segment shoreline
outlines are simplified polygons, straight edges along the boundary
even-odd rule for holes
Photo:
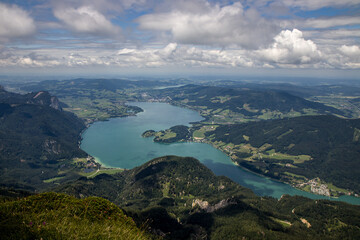
[[[103,119],[98,119],[94,120],[90,119],[85,119],[78,117],[78,118],[83,120],[85,125],[85,126],[84,130],[83,128],[79,135],[78,145],[79,149],[80,149],[83,151],[97,163],[100,164],[100,168],[99,169],[103,168],[104,169],[111,169],[126,170],[128,169],[118,167],[114,167],[104,164],[100,159],[100,158],[92,156],[81,148],[81,144],[83,139],[83,135],[87,130],[89,128],[94,124],[98,122],[104,122],[109,121],[112,119],[118,118],[122,118],[134,116],[137,116],[138,113],[144,112],[144,110],[140,108],[141,110],[140,112],[134,113],[130,115],[116,116],[110,116],[109,118]]]
[[[289,182],[281,181],[282,180],[272,178],[268,176],[263,175],[259,173],[254,172],[249,169],[239,165],[238,163],[233,160],[233,159],[228,153],[217,147],[211,142],[209,142],[205,139],[203,138],[201,139],[206,141],[199,141],[189,140],[189,142],[195,142],[208,144],[217,149],[229,157],[232,163],[238,167],[239,167],[244,170],[256,175],[259,176],[281,183],[286,184],[300,191],[306,192],[312,194],[325,197],[329,199],[329,200],[334,199],[339,199],[344,196],[353,197],[360,199],[360,196],[350,195],[342,194],[344,195],[336,196],[328,196],[309,191],[304,191],[306,190],[297,187],[293,185]]]
[[[345,194],[337,197],[333,196],[329,196],[318,194],[314,192],[304,190],[296,187],[291,184],[291,183],[272,178],[252,171],[244,167],[240,166],[233,159],[228,153],[217,147],[215,145],[203,138],[201,139],[196,139],[196,141],[193,137],[190,139],[186,140],[186,142],[203,143],[209,144],[211,146],[220,151],[230,158],[230,161],[236,166],[246,171],[261,177],[274,181],[285,184],[297,190],[323,197],[326,199],[333,200],[331,199],[336,200],[344,196],[347,197],[354,197],[358,199],[359,197],[353,196],[355,195],[350,195],[350,196]],[[120,169],[125,170],[127,169],[112,167],[108,166],[103,163],[102,163],[101,159],[97,158],[94,157],[94,159],[97,163],[101,164],[102,167],[109,169],[113,168],[114,169]],[[179,107],[187,109],[194,110],[194,109],[184,107],[184,106],[175,105],[168,102],[158,101],[177,107]],[[124,115],[126,116],[118,116],[110,117],[104,121],[107,121],[113,118],[119,118],[128,117],[128,115]],[[92,124],[103,120],[98,120],[98,121],[94,121],[86,127],[82,133],[83,134]],[[205,118],[201,121],[195,122],[196,123],[201,123],[206,117],[203,116],[197,111],[202,118]],[[131,116],[137,116],[138,113],[135,113]],[[195,123],[190,123],[188,124],[192,125]],[[141,101],[146,103],[148,102],[146,101]],[[135,104],[137,103],[135,102],[131,102]]]

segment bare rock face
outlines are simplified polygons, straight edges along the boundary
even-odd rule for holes
[[[49,92],[44,91],[40,91],[40,92],[29,94],[32,96],[29,100],[28,102],[31,103],[37,103],[37,104],[49,106],[57,110],[62,111],[62,109],[60,105],[60,102],[57,97],[53,96],[51,96]]]
[[[232,199],[224,199],[220,201],[220,202],[213,205],[209,204],[209,202],[208,201],[204,201],[199,199],[194,199],[192,205],[193,208],[197,206],[198,205],[201,209],[207,211],[205,212],[211,213],[217,210],[228,206],[234,204],[236,204],[236,202],[231,200]]]
[[[59,103],[59,101],[57,97],[53,96],[51,98],[51,102],[50,107],[54,108],[54,109],[62,111],[62,109]]]
[[[196,207],[197,204],[201,209],[206,210],[209,206],[209,202],[200,200],[201,199],[196,199],[194,200],[193,201],[192,206],[193,208]]]
[[[56,154],[57,155],[61,153],[61,147],[59,143],[56,142],[58,141],[52,140],[47,139],[44,143],[43,146],[45,151],[52,154]]]

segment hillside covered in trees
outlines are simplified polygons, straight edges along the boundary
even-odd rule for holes
[[[154,233],[169,239],[268,239],[356,239],[360,233],[360,208],[349,204],[324,200],[312,200],[302,197],[283,196],[280,200],[267,197],[258,197],[248,189],[242,187],[225,177],[216,176],[196,159],[171,156],[154,159],[136,168],[112,175],[103,174],[90,179],[82,178],[75,182],[60,186],[55,190],[82,198],[93,195],[102,197],[114,202],[124,209],[139,224],[147,222]]]
[[[76,168],[72,159],[79,158],[86,158],[87,154],[79,148],[80,134],[85,128],[84,122],[73,114],[68,112],[62,111],[60,102],[48,93],[43,91],[22,95],[8,92],[0,88],[0,181],[2,185],[33,189],[44,187],[47,179],[60,178],[76,177],[70,172]]]
[[[360,171],[360,140],[360,119],[343,119],[328,115],[323,116],[308,116],[278,120],[264,121],[254,123],[238,124],[217,127],[213,132],[207,132],[206,135],[216,141],[234,144],[233,152],[237,147],[239,151],[233,154],[237,155],[236,162],[243,166],[259,173],[280,179],[285,179],[293,174],[300,176],[304,176],[309,179],[318,177],[328,183],[360,193]],[[287,154],[280,157],[276,159],[276,153]],[[257,155],[252,151],[251,147],[257,148]],[[289,156],[299,156],[297,160]],[[304,155],[310,156],[307,159]]]
[[[346,113],[338,109],[316,102],[308,101],[301,97],[295,96],[284,91],[263,89],[256,90],[250,89],[231,88],[210,86],[188,85],[181,87],[149,91],[149,94],[156,99],[160,99],[171,103],[193,109],[199,111],[201,115],[217,123],[228,123],[241,122],[255,120],[260,120],[275,119],[287,117],[292,117],[304,115],[331,114],[342,115],[346,115]]]

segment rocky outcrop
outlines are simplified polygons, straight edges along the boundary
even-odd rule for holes
[[[28,103],[35,103],[37,104],[49,106],[57,110],[62,111],[62,109],[60,105],[60,102],[57,97],[53,96],[51,96],[49,92],[45,91],[39,91],[41,92],[34,93],[30,93],[31,99],[29,99]]]
[[[211,213],[218,210],[222,208],[224,208],[230,205],[237,204],[234,200],[230,199],[224,199],[217,203],[213,205],[209,204],[209,202],[208,201],[204,201],[199,199],[195,199],[192,203],[192,207],[194,208],[198,205],[201,209],[207,211],[205,212]]]
[[[56,142],[58,141],[52,140],[47,139],[44,143],[43,146],[45,151],[48,153],[57,155],[61,153],[61,147],[59,143]]]

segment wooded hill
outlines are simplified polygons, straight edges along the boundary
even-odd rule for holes
[[[0,89],[0,184],[8,186],[19,186],[32,189],[45,185],[44,180],[56,177],[64,177],[65,181],[65,174],[58,174],[61,168],[64,172],[68,171],[70,166],[68,161],[76,157],[87,157],[87,154],[79,148],[80,134],[85,127],[84,122],[71,113],[67,112],[61,110],[61,105],[56,97],[52,97],[48,92],[42,92],[31,93],[24,95],[6,92],[4,89]]]
[[[360,236],[360,207],[338,202],[333,202],[325,200],[312,200],[302,197],[283,196],[280,200],[267,197],[258,197],[248,189],[242,187],[225,177],[217,177],[196,159],[171,156],[154,159],[136,168],[112,175],[101,174],[91,179],[82,178],[72,183],[60,186],[55,190],[79,197],[93,196],[100,196],[114,202],[124,209],[139,225],[147,221],[153,232],[168,239],[311,239],[355,239]]]
[[[249,144],[254,147],[259,148],[269,156],[268,159],[265,154],[261,158],[253,159],[250,161],[244,160],[250,155],[245,153],[237,156],[241,159],[237,161],[240,165],[256,172],[280,179],[286,177],[285,172],[288,172],[307,177],[308,179],[319,177],[327,182],[346,189],[351,189],[360,194],[360,119],[343,119],[329,115],[321,116],[307,116],[277,120],[263,121],[243,124],[225,125],[217,127],[215,131],[210,131],[205,134],[209,137],[213,134],[213,141],[220,141],[237,145],[242,144]],[[290,159],[270,159],[271,153],[266,151],[273,149],[278,152],[295,156],[302,155],[307,155],[311,156],[311,160],[304,161],[301,163],[297,163]],[[285,166],[285,163],[290,163],[290,166]]]
[[[345,113],[335,108],[327,106],[323,104],[309,101],[282,91],[268,90],[249,90],[220,87],[191,85],[181,87],[150,91],[151,95],[156,98],[165,99],[174,104],[180,105],[198,110],[205,116],[215,117],[213,115],[221,115],[224,110],[239,114],[244,119],[264,119],[279,118],[304,115],[309,114],[313,115],[322,114],[331,114],[344,115]]]

